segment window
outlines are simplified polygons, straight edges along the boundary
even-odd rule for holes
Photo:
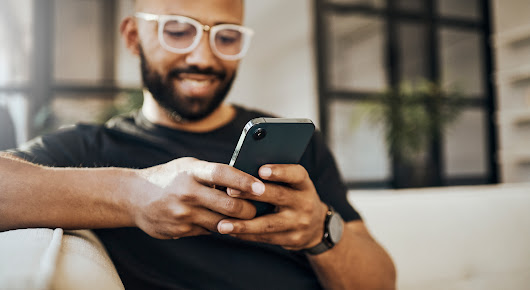
[[[350,188],[375,188],[454,185],[459,184],[480,184],[497,182],[496,143],[496,133],[493,121],[494,114],[491,49],[488,42],[490,31],[489,3],[485,0],[315,0],[316,36],[321,128],[336,156],[340,156],[338,163]],[[415,85],[425,81],[439,85],[440,90],[449,91],[457,88],[460,98],[458,102],[438,96],[435,102],[426,99],[418,104],[431,119],[440,111],[433,104],[454,108],[459,112],[447,128],[435,127],[424,152],[417,154],[423,164],[421,182],[415,182],[406,160],[390,148],[388,139],[384,132],[388,125],[370,116],[374,108],[387,105],[381,95],[405,84]],[[395,94],[398,103],[404,102],[402,96]],[[399,129],[406,129],[397,121],[394,125]]]
[[[138,94],[140,85],[138,62],[129,54],[121,43],[118,30],[119,20],[133,11],[133,0],[5,0],[0,11],[0,105],[8,107],[17,128],[17,142],[21,143],[36,135],[63,125],[81,121],[91,122],[103,121],[105,117],[100,113],[113,105],[116,99],[122,99],[124,95]]]
[[[2,9],[0,9],[0,106],[4,107],[3,111],[7,118],[11,118],[15,126],[25,129],[28,125],[26,117],[28,89],[28,83],[31,77],[30,57],[33,51],[32,43],[33,31],[33,4],[31,0],[9,0],[2,3]],[[21,134],[17,134],[16,140],[3,140],[3,143],[14,144],[16,141],[21,142],[27,139],[27,135],[25,130],[21,130]],[[10,132],[15,128],[1,128]],[[5,136],[2,138],[14,138]]]

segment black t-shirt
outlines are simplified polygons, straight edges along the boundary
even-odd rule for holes
[[[322,289],[304,254],[299,252],[288,251],[278,246],[239,240],[226,235],[215,234],[204,236],[182,238],[177,240],[159,240],[151,237],[137,228],[119,228],[115,229],[98,229],[94,231],[104,244],[116,267],[126,289]],[[249,120],[267,115],[236,106],[236,118],[226,125],[208,133],[192,133],[168,128],[151,123],[139,112],[114,118],[104,125],[77,125],[35,139],[10,153],[35,163],[57,167],[108,167],[145,168],[164,163],[180,157],[192,157],[213,162],[228,163],[244,126]],[[340,178],[334,160],[318,132],[313,137],[300,162],[307,170],[323,202],[330,204],[348,221],[361,218],[349,204],[346,198],[346,189]]]

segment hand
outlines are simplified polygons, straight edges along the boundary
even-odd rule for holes
[[[299,250],[316,246],[322,239],[324,228],[324,223],[327,207],[320,199],[306,169],[299,165],[280,165],[265,165],[260,168],[259,173],[261,178],[268,181],[280,182],[284,185],[266,183],[264,193],[260,196],[236,189],[230,188],[227,191],[230,196],[266,202],[276,205],[277,209],[276,213],[266,215],[249,220],[223,219],[218,225],[218,231],[223,234],[228,234],[244,240],[276,244],[290,250]]]
[[[252,219],[256,213],[255,207],[248,201],[231,197],[224,192],[213,188],[213,185],[234,188],[241,191],[262,193],[265,189],[263,183],[258,179],[227,165],[207,162],[191,158],[181,158],[161,165],[141,170],[138,174],[142,180],[137,193],[132,195],[132,217],[137,226],[153,237],[162,239],[177,238],[207,234],[211,231],[216,231],[217,225],[219,221],[228,217],[240,219]]]

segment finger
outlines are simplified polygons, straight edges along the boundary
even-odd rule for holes
[[[192,230],[185,234],[179,237],[175,237],[172,239],[177,239],[179,238],[196,236],[205,235],[211,235],[211,232],[204,228],[199,226],[194,226]]]
[[[199,205],[212,211],[227,216],[240,219],[250,219],[255,217],[257,208],[248,201],[242,199],[231,197],[222,191],[205,186],[199,185],[195,193],[190,194],[190,198],[194,200],[189,201],[197,205]]]
[[[269,181],[286,183],[295,188],[300,189],[304,188],[310,180],[308,174],[306,170],[303,166],[296,164],[269,164],[262,166],[259,170],[259,174],[262,179]]]
[[[217,228],[220,221],[227,218],[226,216],[212,211],[208,209],[204,208],[198,208],[191,219],[192,223],[201,227],[211,232],[217,232]]]
[[[205,235],[212,234],[204,228],[195,225],[177,224],[173,224],[171,225],[167,225],[163,227],[157,229],[153,232],[148,234],[155,238],[160,239],[176,239],[184,237],[192,236]]]
[[[299,195],[294,189],[286,185],[275,184],[269,183],[265,183],[265,193],[259,196],[244,192],[234,192],[231,190],[228,191],[228,195],[235,198],[251,200],[260,201],[273,204],[279,206],[289,206],[296,202]]]
[[[299,237],[302,235],[294,232],[282,232],[284,233],[260,234],[231,234],[232,237],[247,241],[263,243],[278,245],[288,250],[299,250],[307,248]]]
[[[230,188],[227,188],[226,191],[229,196],[234,197],[239,197],[241,195],[241,191],[234,189]]]
[[[242,240],[257,242],[279,245],[286,249],[291,250],[300,250],[308,247],[308,242],[303,233],[296,231],[287,231],[279,233],[257,234],[231,234],[231,236]]]
[[[293,220],[285,216],[285,214],[271,214],[263,216],[254,219],[245,221],[241,220],[225,219],[220,221],[217,226],[217,230],[222,234],[266,234],[283,232],[294,229],[294,224],[290,221]]]
[[[281,235],[277,234],[260,234],[262,235],[256,234],[230,234],[230,236],[243,240],[247,241],[263,243],[278,245],[282,245],[282,241],[284,240]]]
[[[197,160],[193,172],[198,181],[203,183],[230,188],[245,192],[250,192],[259,195],[263,193],[265,188],[263,182],[258,179],[231,166],[225,164],[215,163]]]

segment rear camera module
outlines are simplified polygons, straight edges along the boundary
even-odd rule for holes
[[[256,140],[262,140],[266,135],[267,134],[265,129],[261,128],[259,128],[255,130],[253,134],[253,138]]]

